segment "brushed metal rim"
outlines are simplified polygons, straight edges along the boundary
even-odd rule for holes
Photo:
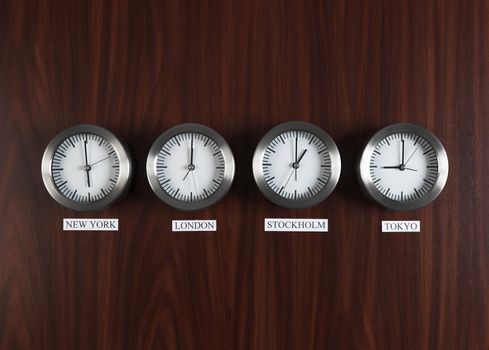
[[[274,127],[265,134],[259,142],[254,153],[252,165],[254,178],[257,185],[260,190],[271,202],[282,207],[289,208],[307,208],[318,204],[324,200],[332,193],[338,182],[341,174],[341,159],[339,151],[333,139],[324,130],[313,124],[301,121],[290,121],[278,125]],[[305,131],[314,135],[323,142],[328,149],[331,160],[331,174],[328,182],[319,193],[306,199],[298,200],[288,199],[281,196],[274,192],[267,183],[263,172],[262,161],[266,147],[270,144],[271,141],[281,134],[288,131]]]
[[[41,163],[41,170],[43,182],[48,192],[55,201],[67,208],[78,211],[95,211],[105,209],[112,205],[124,195],[128,188],[132,176],[133,168],[131,159],[128,151],[125,145],[110,131],[102,127],[91,124],[81,124],[70,127],[64,130],[55,136],[48,144],[44,152]],[[119,175],[116,184],[110,193],[106,196],[99,200],[91,202],[80,202],[74,201],[64,196],[55,185],[51,170],[51,166],[55,151],[64,140],[71,136],[83,133],[87,133],[99,136],[111,144],[116,153],[119,160]]]
[[[445,186],[448,177],[449,169],[449,164],[447,154],[442,144],[438,138],[428,130],[418,125],[406,123],[397,123],[386,127],[375,133],[369,140],[363,150],[357,165],[357,171],[358,179],[363,190],[368,197],[385,207],[392,210],[405,211],[409,211],[419,209],[427,205],[437,198]],[[402,132],[419,135],[431,144],[435,152],[438,163],[438,171],[437,178],[433,187],[427,195],[419,199],[407,202],[400,202],[392,200],[386,197],[375,187],[370,176],[370,172],[369,163],[374,149],[378,143],[386,137],[393,134]]]
[[[233,154],[231,148],[223,137],[213,129],[202,124],[190,123],[184,123],[173,127],[162,133],[155,141],[150,149],[147,157],[146,168],[147,178],[151,188],[157,197],[166,204],[174,208],[185,211],[192,211],[206,208],[220,201],[228,192],[233,182],[235,171],[235,164]],[[217,190],[210,196],[202,200],[190,202],[181,201],[167,194],[160,185],[156,172],[156,164],[158,153],[165,143],[177,135],[188,132],[199,133],[208,137],[214,141],[222,152],[224,158],[225,166],[223,180]]]

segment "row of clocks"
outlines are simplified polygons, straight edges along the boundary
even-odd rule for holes
[[[358,175],[363,191],[371,198],[385,207],[395,210],[413,210],[425,206],[438,196],[446,183],[449,169],[447,155],[440,141],[428,130],[412,124],[394,124],[380,130],[369,140],[363,150],[357,167]],[[126,147],[114,134],[104,128],[93,125],[77,125],[61,132],[48,144],[42,159],[42,178],[48,193],[61,205],[74,210],[99,210],[110,206],[127,191],[132,173],[132,162]],[[329,196],[337,184],[341,173],[341,160],[338,148],[332,138],[324,131],[313,124],[297,121],[279,124],[265,134],[256,147],[253,159],[253,174],[258,187],[270,201],[280,206],[290,208],[305,208],[318,204]],[[195,210],[205,208],[219,201],[228,191],[234,178],[235,166],[233,154],[225,139],[211,128],[197,124],[182,124],[168,130],[159,136],[150,149],[147,159],[146,168],[149,184],[156,195],[167,204],[180,210]]]

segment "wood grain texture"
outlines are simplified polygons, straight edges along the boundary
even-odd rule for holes
[[[412,349],[489,349],[489,158],[489,5],[488,1],[424,0],[234,1],[132,0],[44,1],[0,0],[0,196],[0,349]],[[450,175],[444,192],[434,204],[412,213],[393,213],[380,208],[362,196],[354,174],[354,164],[364,141],[375,130],[394,122],[414,122],[432,130],[444,143],[450,160]],[[40,174],[40,157],[49,140],[62,129],[78,123],[95,123],[110,129],[127,142],[135,161],[136,172],[131,191],[120,204],[103,212],[79,214],[58,206],[44,189]],[[251,160],[255,145],[268,128],[288,120],[308,120],[325,129],[336,140],[343,159],[343,172],[337,189],[328,200],[310,210],[277,209],[260,194],[252,179]],[[236,180],[227,198],[211,208],[193,213],[183,213],[163,205],[151,191],[145,177],[145,159],[150,146],[159,133],[181,122],[200,122],[217,129],[230,143],[237,162]],[[329,217],[329,234],[265,234],[262,229],[264,217]],[[62,217],[119,217],[119,233],[63,233]],[[171,234],[169,220],[184,218],[218,219],[218,233]],[[380,234],[381,219],[421,219],[422,234]]]

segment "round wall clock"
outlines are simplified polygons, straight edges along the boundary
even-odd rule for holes
[[[368,142],[362,153],[358,166],[359,180],[364,191],[371,198],[387,208],[395,210],[414,210],[425,206],[431,202],[440,194],[447,180],[449,168],[447,155],[441,142],[429,131],[421,127],[410,124],[395,124],[379,130]]]
[[[221,199],[227,192],[231,186],[234,176],[235,166],[232,151],[224,138],[211,128],[198,124],[182,124],[168,130],[158,137],[149,151],[146,168],[148,180],[153,191],[163,202],[175,208],[188,211],[201,209],[212,205]]]
[[[120,140],[108,130],[95,125],[77,125],[63,131],[53,138],[46,148],[42,160],[41,169],[43,182],[50,195],[60,204],[71,209],[83,211],[104,209],[114,203],[128,188],[132,172],[132,166],[129,154]]]
[[[262,193],[271,201],[280,206],[290,208],[304,208],[313,206],[327,198],[334,189],[339,179],[341,168],[341,160],[337,146],[328,134],[316,126],[306,122],[294,121],[281,124],[273,128],[260,140],[255,151],[253,159],[253,171],[255,180]]]

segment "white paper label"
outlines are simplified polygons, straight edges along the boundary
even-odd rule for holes
[[[172,220],[172,232],[194,232],[213,231],[217,231],[217,224],[216,220]]]
[[[310,219],[292,218],[288,219],[282,218],[265,218],[264,223],[264,230],[267,232],[328,232],[328,219]]]
[[[382,221],[382,232],[420,232],[420,221]]]
[[[86,218],[82,219],[74,218],[63,218],[63,230],[66,231],[118,231],[118,219],[94,219]]]

